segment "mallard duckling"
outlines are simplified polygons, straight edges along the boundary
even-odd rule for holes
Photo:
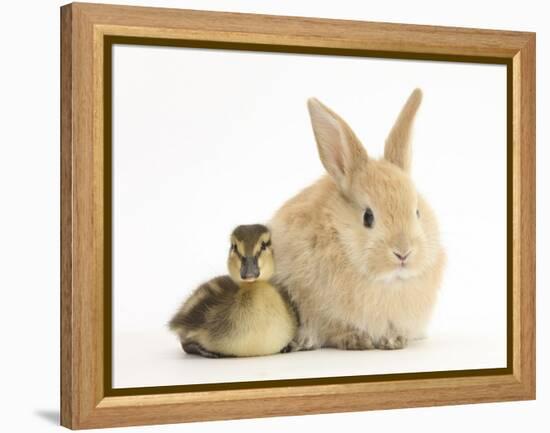
[[[289,344],[295,336],[297,325],[297,315],[291,303],[268,281],[274,273],[274,257],[271,245],[271,235],[266,225],[240,225],[231,233],[231,246],[227,263],[229,275],[217,277],[199,286],[185,302],[169,323],[170,329],[178,334],[184,351],[191,354],[197,354],[207,357],[238,356],[236,357],[267,355],[287,350]]]

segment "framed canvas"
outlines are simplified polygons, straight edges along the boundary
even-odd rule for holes
[[[72,429],[535,399],[535,37],[534,33],[75,3],[61,7],[61,424]]]

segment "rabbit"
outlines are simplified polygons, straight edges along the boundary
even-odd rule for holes
[[[319,155],[327,174],[289,200],[277,211],[269,222],[273,246],[278,253],[278,263],[273,282],[285,287],[300,313],[300,327],[293,343],[294,350],[308,350],[326,347],[352,350],[405,348],[409,339],[422,338],[436,301],[447,257],[440,240],[436,217],[425,198],[417,192],[410,176],[411,158],[410,138],[413,121],[422,98],[421,89],[415,89],[402,109],[385,142],[384,156],[378,160],[370,157],[352,130],[342,118],[315,98],[308,99],[308,108]]]

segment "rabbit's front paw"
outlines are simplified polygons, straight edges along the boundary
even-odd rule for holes
[[[319,348],[319,346],[316,339],[309,335],[305,333],[299,333],[295,338],[288,346],[288,352],[303,351],[314,350]]]
[[[407,344],[407,338],[402,336],[397,336],[395,337],[383,337],[378,340],[375,345],[377,349],[388,350],[396,350],[405,348]]]
[[[339,349],[346,350],[365,350],[374,349],[375,347],[374,343],[370,336],[366,333],[360,332],[353,332],[341,336],[334,341],[334,346]]]

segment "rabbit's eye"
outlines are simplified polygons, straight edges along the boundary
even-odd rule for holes
[[[374,220],[374,216],[373,212],[371,208],[367,208],[364,213],[363,220],[365,226],[369,228],[370,228],[373,226]]]
[[[418,209],[417,208],[416,213],[417,218],[420,218],[420,213]]]

